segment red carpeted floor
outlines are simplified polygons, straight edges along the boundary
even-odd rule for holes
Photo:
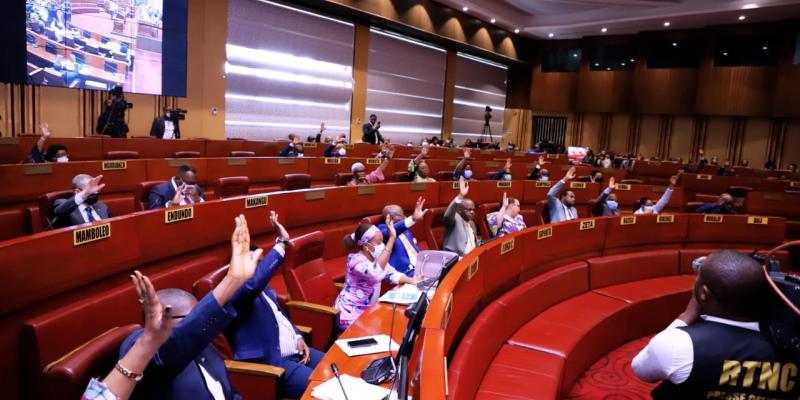
[[[650,399],[650,393],[656,385],[643,382],[636,377],[631,368],[631,361],[649,341],[652,336],[647,336],[625,344],[611,352],[599,360],[586,371],[572,388],[567,399],[602,399],[613,400],[636,399]]]

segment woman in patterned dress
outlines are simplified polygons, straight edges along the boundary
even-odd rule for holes
[[[495,213],[491,213],[487,215],[487,221],[491,232],[494,237],[500,237],[515,232],[526,229],[527,227],[523,218],[520,214],[520,201],[512,197],[507,197],[507,193],[504,193],[501,207],[499,211]]]

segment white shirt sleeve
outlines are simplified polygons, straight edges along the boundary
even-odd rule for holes
[[[641,380],[652,383],[662,380],[668,380],[675,384],[681,384],[687,380],[692,370],[694,357],[692,341],[688,333],[678,328],[686,325],[686,323],[676,318],[666,329],[654,336],[645,348],[640,351],[632,361],[632,368],[634,372]]]
[[[407,217],[404,221],[406,228],[411,228],[415,223],[415,222],[412,217]]]

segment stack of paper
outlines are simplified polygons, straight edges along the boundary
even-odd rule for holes
[[[388,353],[391,340],[391,350],[395,351],[399,350],[399,345],[386,334],[379,335],[344,339],[340,339],[336,341],[336,345],[349,357],[386,352]],[[367,339],[372,337],[376,342],[376,344],[368,346],[354,348],[349,346],[347,342],[359,340]]]
[[[389,303],[393,303],[403,305],[409,305],[415,303],[420,297],[422,292],[418,289],[417,289],[415,285],[406,284],[397,289],[389,291],[382,296],[381,295],[380,301]]]
[[[380,400],[386,397],[390,393],[389,389],[367,383],[362,379],[345,374],[341,376],[341,386],[335,377],[314,388],[311,393],[312,397],[323,400]],[[342,386],[346,393],[346,398],[342,390]]]

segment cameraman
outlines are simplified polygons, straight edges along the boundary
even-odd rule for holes
[[[183,114],[186,110],[177,109],[173,110],[166,107],[165,106],[163,115],[154,119],[151,127],[150,136],[162,139],[180,139],[180,134],[179,121],[185,118]]]
[[[108,135],[117,138],[122,138],[126,137],[129,130],[128,126],[125,120],[125,114],[126,110],[132,108],[133,104],[127,102],[124,96],[122,86],[115,86],[111,91],[112,97],[106,100],[104,110],[98,118],[96,129],[96,133],[102,135]]]
[[[650,342],[632,361],[632,369],[639,378],[648,382],[663,381],[651,394],[654,399],[797,399],[800,389],[798,382],[798,354],[781,353],[760,329],[759,320],[765,310],[762,302],[769,292],[764,271],[757,260],[733,250],[720,250],[707,257],[699,267],[692,297],[685,311],[663,331],[652,338]]]

